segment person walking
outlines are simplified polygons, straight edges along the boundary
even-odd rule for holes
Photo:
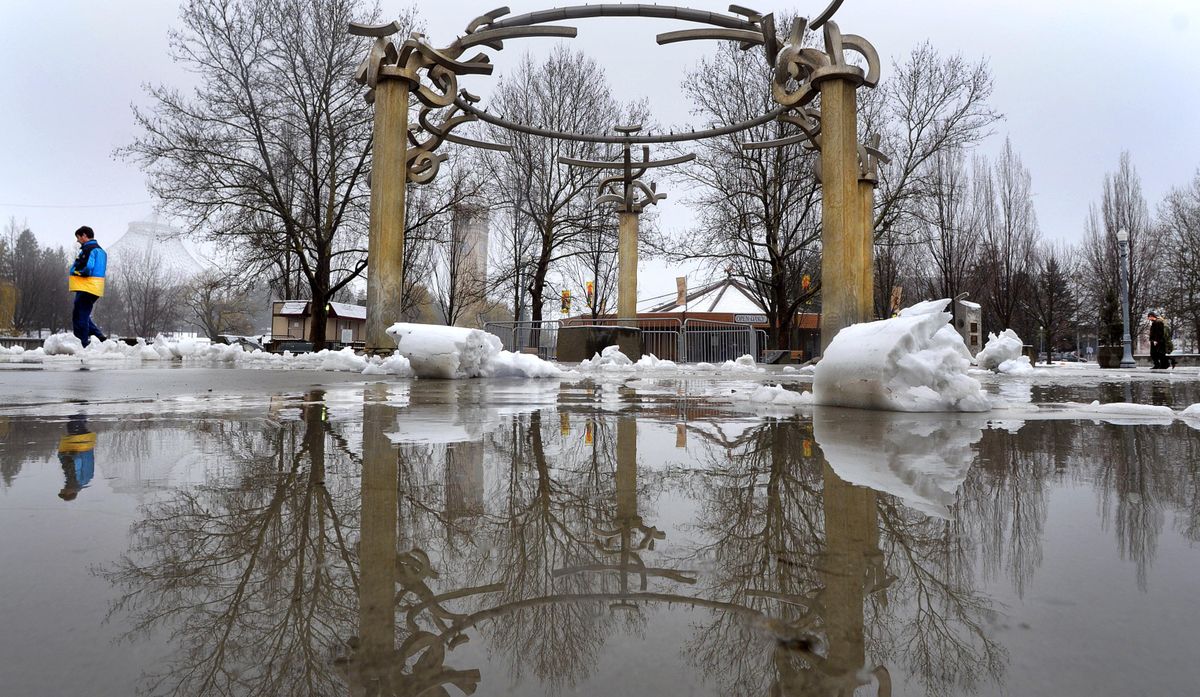
[[[106,253],[95,240],[94,230],[87,226],[83,226],[75,231],[76,242],[81,246],[78,256],[69,270],[69,291],[75,293],[72,315],[73,334],[79,339],[83,347],[89,346],[91,336],[95,336],[102,341],[108,339],[92,320],[92,311],[96,302],[104,293],[107,258]]]
[[[1151,323],[1149,335],[1150,343],[1150,353],[1152,361],[1152,369],[1165,369],[1169,368],[1166,325],[1162,318],[1158,316],[1156,312],[1150,311],[1147,316]]]

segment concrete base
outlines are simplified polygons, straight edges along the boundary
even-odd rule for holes
[[[1123,346],[1102,346],[1097,349],[1097,364],[1102,368],[1115,369],[1120,367],[1120,363],[1123,356]]]
[[[635,328],[619,327],[599,327],[591,326],[577,327],[563,326],[558,331],[556,358],[561,362],[577,362],[588,359],[608,346],[617,345],[621,347],[621,352],[636,362],[642,355],[642,338],[639,330]]]

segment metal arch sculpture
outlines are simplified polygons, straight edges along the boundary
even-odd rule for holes
[[[385,352],[390,341],[384,330],[397,314],[403,249],[404,186],[432,182],[446,156],[436,151],[446,141],[474,147],[509,151],[509,146],[454,135],[454,128],[476,121],[540,137],[615,144],[623,148],[623,162],[562,161],[568,165],[622,170],[622,174],[603,180],[598,202],[618,202],[622,216],[632,216],[666,196],[639,179],[647,168],[685,162],[691,157],[652,162],[644,146],[642,163],[632,162],[631,145],[680,142],[736,134],[775,120],[796,128],[796,133],[768,141],[742,143],[746,151],[799,144],[821,153],[821,173],[827,175],[823,207],[823,278],[826,288],[845,277],[827,266],[855,266],[850,300],[835,298],[822,321],[823,345],[844,325],[869,318],[869,294],[861,282],[867,266],[861,256],[872,252],[862,241],[864,197],[858,186],[874,187],[879,162],[887,162],[875,139],[868,145],[857,143],[854,89],[876,86],[881,71],[877,51],[863,36],[842,33],[832,18],[844,0],[832,0],[812,21],[794,20],[786,39],[777,34],[774,16],[732,4],[726,14],[667,5],[619,4],[575,5],[510,16],[505,6],[473,18],[461,36],[443,48],[435,48],[422,33],[413,32],[398,45],[390,39],[402,30],[398,22],[379,25],[350,24],[349,33],[374,39],[354,78],[367,88],[366,101],[376,104],[374,166],[371,175],[371,227],[368,257],[368,350]],[[738,123],[686,133],[644,134],[638,129],[620,130],[618,134],[569,133],[512,122],[478,107],[479,99],[459,87],[459,76],[492,74],[494,67],[485,52],[464,57],[474,47],[502,50],[507,39],[544,37],[575,38],[578,29],[552,23],[598,17],[659,18],[704,25],[656,35],[659,46],[695,40],[735,41],[744,50],[760,47],[773,72],[770,88],[778,106],[757,117]],[[824,49],[804,45],[809,30],[822,29]],[[407,105],[410,94],[422,105],[415,125],[408,122]],[[848,234],[855,236],[854,254],[843,254],[842,243]],[[636,260],[633,283],[620,285],[636,292]],[[866,66],[848,60],[847,52],[856,55]],[[380,103],[381,90],[389,90],[385,105]],[[811,106],[821,94],[820,110]],[[437,120],[432,112],[446,110]]]

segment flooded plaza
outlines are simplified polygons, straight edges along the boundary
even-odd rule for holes
[[[548,380],[367,380],[357,375],[167,369],[93,372],[94,393],[69,402],[48,397],[76,371],[0,371],[13,399],[0,409],[0,670],[7,695],[203,695],[1191,695],[1197,678],[1192,635],[1200,620],[1196,576],[1200,569],[1200,424],[1185,420],[1074,415],[1062,403],[1132,401],[1181,408],[1200,400],[1195,374],[1114,378],[1086,370],[1044,380],[990,379],[984,389],[1010,406],[979,414],[905,414],[829,408],[761,409],[722,397],[747,386],[745,380],[693,376]],[[804,378],[776,373],[754,379],[802,390]]]

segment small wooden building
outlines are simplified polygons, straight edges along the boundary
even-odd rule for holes
[[[341,346],[353,346],[362,344],[365,340],[366,308],[362,306],[344,303],[330,302],[326,321],[325,336],[328,343]],[[276,342],[283,341],[306,341],[310,338],[311,324],[311,302],[304,300],[277,300],[272,303],[272,340]]]

